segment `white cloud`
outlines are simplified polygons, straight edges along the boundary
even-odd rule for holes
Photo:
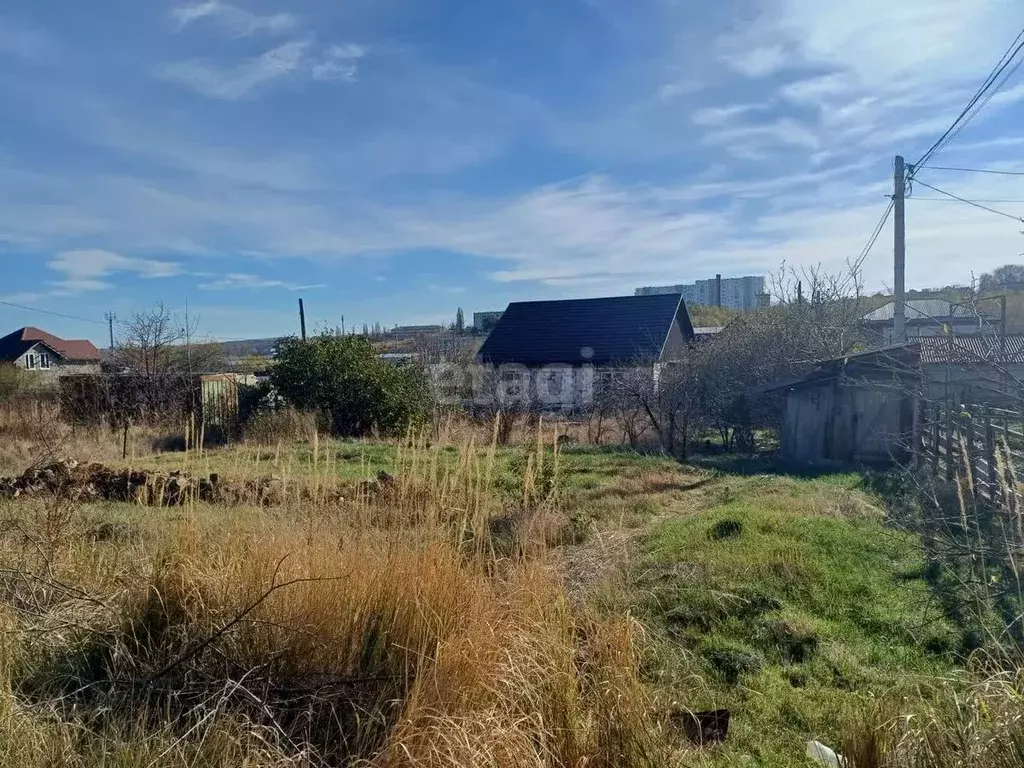
[[[793,264],[820,262],[836,268],[859,251],[886,203],[887,168],[873,173],[869,184],[858,180],[874,163],[868,161],[758,180],[740,177],[670,185],[634,185],[595,175],[499,199],[455,196],[392,205],[336,190],[308,199],[281,192],[235,190],[228,200],[216,190],[184,194],[109,178],[67,179],[53,186],[77,201],[63,216],[66,222],[96,221],[92,238],[127,251],[171,252],[180,244],[217,245],[224,254],[253,250],[276,258],[297,257],[332,263],[353,256],[421,250],[455,251],[492,262],[494,278],[500,282],[537,281],[557,287],[562,294],[627,293],[638,284],[687,280],[723,272],[768,271],[784,259]],[[1024,247],[1020,226],[966,206],[912,200],[908,201],[908,278],[912,285],[931,285],[969,279],[969,270],[984,271],[1014,260]],[[0,206],[0,235],[18,225],[12,234],[35,237],[37,249],[66,238],[48,205],[30,205]],[[168,274],[178,267],[86,251],[87,256],[62,257],[76,279],[101,281],[109,273]],[[930,180],[965,197],[1018,198],[1013,177]],[[232,273],[205,281],[205,290],[298,289],[292,284],[244,273]],[[889,282],[891,229],[886,229],[867,265],[869,288]],[[22,184],[20,197],[35,191]]]
[[[68,113],[61,127],[102,156],[89,174],[74,164],[19,174],[3,166],[24,160],[0,156],[0,253],[55,252],[97,244],[123,254],[219,254],[228,269],[248,269],[232,259],[247,252],[322,261],[420,250],[457,251],[481,258],[508,292],[516,281],[540,281],[562,292],[628,292],[638,283],[684,280],[725,271],[765,271],[781,261],[838,264],[858,252],[884,206],[893,148],[916,160],[913,143],[928,145],[949,123],[989,67],[1004,27],[980,3],[910,0],[884,15],[879,0],[866,0],[856,13],[838,13],[834,3],[806,0],[736,0],[763,11],[739,32],[743,46],[717,45],[714,28],[694,17],[693,47],[670,54],[652,50],[614,60],[615,77],[602,77],[597,101],[588,86],[569,99],[544,99],[563,84],[511,95],[438,67],[405,67],[396,55],[369,88],[351,89],[371,120],[338,122],[337,141],[323,142],[323,131],[284,130],[273,120],[250,133],[195,109],[181,123],[177,100],[135,122],[111,111],[110,123],[95,127],[96,116],[53,98]],[[910,201],[910,279],[917,284],[965,279],[965,269],[986,269],[1017,257],[1024,243],[1013,224],[964,206]],[[352,81],[368,54],[361,46],[315,44],[311,25],[301,39],[234,66],[215,59],[170,65],[163,76],[216,99],[240,99],[288,79]],[[471,167],[502,153],[522,136],[522,145],[557,143],[582,169],[601,168],[607,173],[532,188],[528,156],[512,188],[498,175],[486,193],[460,194],[458,178],[424,182],[418,175]],[[1008,156],[1024,139],[986,135],[975,143],[967,132],[948,151],[962,165],[985,166]],[[241,272],[203,277],[205,291],[296,290],[303,286]],[[223,25],[223,3],[194,4],[182,24]],[[869,263],[872,286],[889,279],[888,230]],[[937,185],[985,197],[1021,197],[1020,193],[988,185],[966,188],[936,180]],[[1022,95],[1014,88],[993,102],[985,116]],[[79,276],[80,286],[99,288],[107,275]],[[346,123],[366,123],[366,135]],[[544,290],[528,282],[517,290]],[[725,68],[715,55],[733,58]]]
[[[179,265],[170,262],[128,257],[106,250],[98,249],[62,251],[46,265],[51,269],[62,274],[64,278],[51,284],[56,288],[50,295],[58,295],[107,290],[112,285],[100,279],[116,273],[131,273],[144,278],[162,278],[176,276],[180,271]]]
[[[728,60],[730,65],[745,76],[753,78],[763,78],[776,73],[786,66],[788,57],[781,46],[767,46],[750,49],[737,50],[728,55]]]
[[[815,106],[820,105],[825,98],[845,94],[855,85],[850,76],[844,73],[833,73],[794,81],[786,84],[780,89],[780,93],[783,98],[797,104]]]
[[[235,290],[256,290],[272,288],[278,288],[291,291],[309,290],[327,288],[326,284],[312,284],[304,285],[278,280],[262,278],[258,276],[246,273],[231,273],[223,275],[220,279],[206,283],[199,284],[198,289],[212,291]]]
[[[969,73],[977,81],[995,60],[993,41],[1007,38],[1008,19],[1018,18],[1016,0],[989,0],[985,2],[964,2],[960,0],[905,0],[897,4],[887,0],[858,0],[855,10],[844,12],[831,3],[814,0],[759,0],[760,16],[723,40],[725,61],[742,73],[750,51],[772,50],[774,54],[757,54],[764,61],[783,59],[789,67],[826,68],[853,76],[865,88],[895,89],[962,78]]]
[[[691,118],[696,125],[712,127],[719,127],[734,122],[736,118],[761,110],[766,109],[768,105],[756,104],[736,104],[730,105],[707,107],[700,108],[694,111]]]
[[[292,41],[270,50],[258,57],[226,69],[217,67],[196,59],[164,65],[158,72],[159,77],[189,88],[207,97],[231,101],[242,99],[260,87],[280,78],[293,74],[301,69],[310,46],[308,41]]]
[[[180,29],[203,19],[213,19],[229,34],[235,37],[244,37],[261,33],[273,35],[288,33],[298,28],[298,19],[289,13],[281,13],[263,16],[256,15],[230,4],[213,0],[172,8],[170,14]]]
[[[788,118],[784,118],[770,122],[750,125],[739,125],[727,128],[717,128],[705,136],[704,143],[713,146],[722,146],[735,157],[756,159],[766,157],[773,151],[777,152],[781,146],[816,151],[821,145],[821,141],[814,131],[803,124]]]
[[[321,60],[313,64],[311,70],[312,78],[319,81],[342,80],[351,81],[355,79],[359,60],[365,56],[365,49],[361,46],[349,43],[349,44],[331,46],[326,52]]]

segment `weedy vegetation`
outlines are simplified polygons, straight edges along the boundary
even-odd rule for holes
[[[53,430],[43,438],[9,413],[10,438],[0,448],[6,472],[17,472],[61,452],[123,469],[229,478],[243,486],[271,476],[280,490],[272,502],[242,495],[229,506],[187,496],[173,506],[83,500],[73,487],[0,500],[0,764],[34,767],[334,766],[805,766],[804,742],[813,738],[836,747],[850,766],[1021,766],[1020,683],[1011,649],[979,653],[936,580],[930,552],[918,532],[892,518],[878,484],[852,474],[805,478],[776,473],[770,465],[694,467],[661,455],[559,441],[559,425],[522,425],[517,437],[500,446],[496,426],[470,427],[450,419],[393,437],[329,438],[303,413],[275,408],[255,417],[252,435],[229,446],[161,451],[156,435],[139,428],[125,451],[123,435]],[[728,709],[730,732],[722,744],[693,744],[687,733],[688,712]]]

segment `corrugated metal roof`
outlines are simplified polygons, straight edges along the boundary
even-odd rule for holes
[[[932,319],[939,321],[950,319],[971,319],[980,316],[987,319],[992,316],[985,310],[970,306],[966,306],[941,299],[913,299],[906,302],[906,316],[908,320],[927,320]],[[861,317],[863,322],[892,322],[894,318],[894,302],[891,301]]]
[[[751,390],[751,395],[809,385],[839,376],[852,365],[872,367],[898,374],[916,374],[922,365],[955,365],[966,366],[1005,365],[1024,365],[1024,334],[1007,335],[1004,340],[993,334],[945,335],[915,338],[906,343],[859,351],[842,357],[819,361],[814,370],[802,376],[773,383]]]
[[[551,301],[518,302],[510,304],[480,350],[479,359],[488,364],[518,363],[531,366],[561,363],[576,365],[591,363],[596,365],[620,363],[638,359],[658,359],[678,312],[684,335],[692,338],[692,328],[680,293],[654,295]]]
[[[917,338],[913,343],[919,345],[922,364],[967,363],[976,363],[983,362],[1024,364],[1024,335],[1006,335],[1005,346],[998,335],[949,335]]]

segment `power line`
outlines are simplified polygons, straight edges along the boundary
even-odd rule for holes
[[[863,249],[854,263],[854,268],[858,270],[874,246],[894,208],[894,201],[890,200],[884,212]]]
[[[1016,204],[1024,204],[1024,200],[1020,199],[982,199],[974,199],[973,202],[980,203],[993,203]],[[957,202],[957,199],[928,197],[922,197],[914,196],[913,201],[944,202]]]
[[[951,143],[978,115],[991,101],[995,96],[1024,64],[1024,57],[1022,57],[985,96],[972,112],[956,129],[945,141],[940,150]],[[1018,47],[1017,52],[1021,51],[1024,47],[1024,42]]]
[[[0,304],[7,306],[18,308],[23,310],[36,312],[67,319],[103,325],[106,325],[106,322],[92,319],[69,315],[15,303],[6,301],[0,300]]]
[[[997,210],[980,204],[977,202],[966,199],[918,180],[917,183],[932,190],[955,200],[972,206],[1013,220],[1019,222],[1024,223],[1024,218]]]
[[[937,171],[945,171],[973,173],[989,174],[1011,176],[1024,176],[1024,171],[1008,171],[992,169],[985,169],[965,168],[951,167],[929,166],[928,170]]]
[[[924,154],[912,167],[911,175],[918,169],[922,168],[934,154],[938,152],[954,138],[973,117],[967,118],[969,114],[989,92],[1024,47],[1024,29],[1022,29],[969,102],[946,131]],[[981,111],[995,93],[1020,66],[1019,61],[1010,73],[999,84],[978,108],[974,115]]]

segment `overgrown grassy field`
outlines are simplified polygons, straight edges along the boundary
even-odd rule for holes
[[[855,474],[802,479],[768,471],[699,467],[611,448],[558,446],[543,426],[534,440],[502,448],[485,439],[435,435],[394,442],[315,440],[162,453],[137,449],[124,459],[76,442],[77,459],[237,478],[277,475],[295,489],[362,488],[358,493],[291,494],[279,505],[144,507],[54,497],[0,500],[0,765],[39,766],[420,766],[804,766],[804,741],[816,739],[846,751],[859,765],[969,765],[998,739],[1013,741],[1015,680],[972,687],[958,629],[944,617],[929,592],[919,541],[889,525],[884,510]],[[686,711],[729,708],[733,723],[726,743],[699,747],[684,738]],[[931,749],[954,724],[971,737]],[[390,479],[367,486],[381,472]]]

